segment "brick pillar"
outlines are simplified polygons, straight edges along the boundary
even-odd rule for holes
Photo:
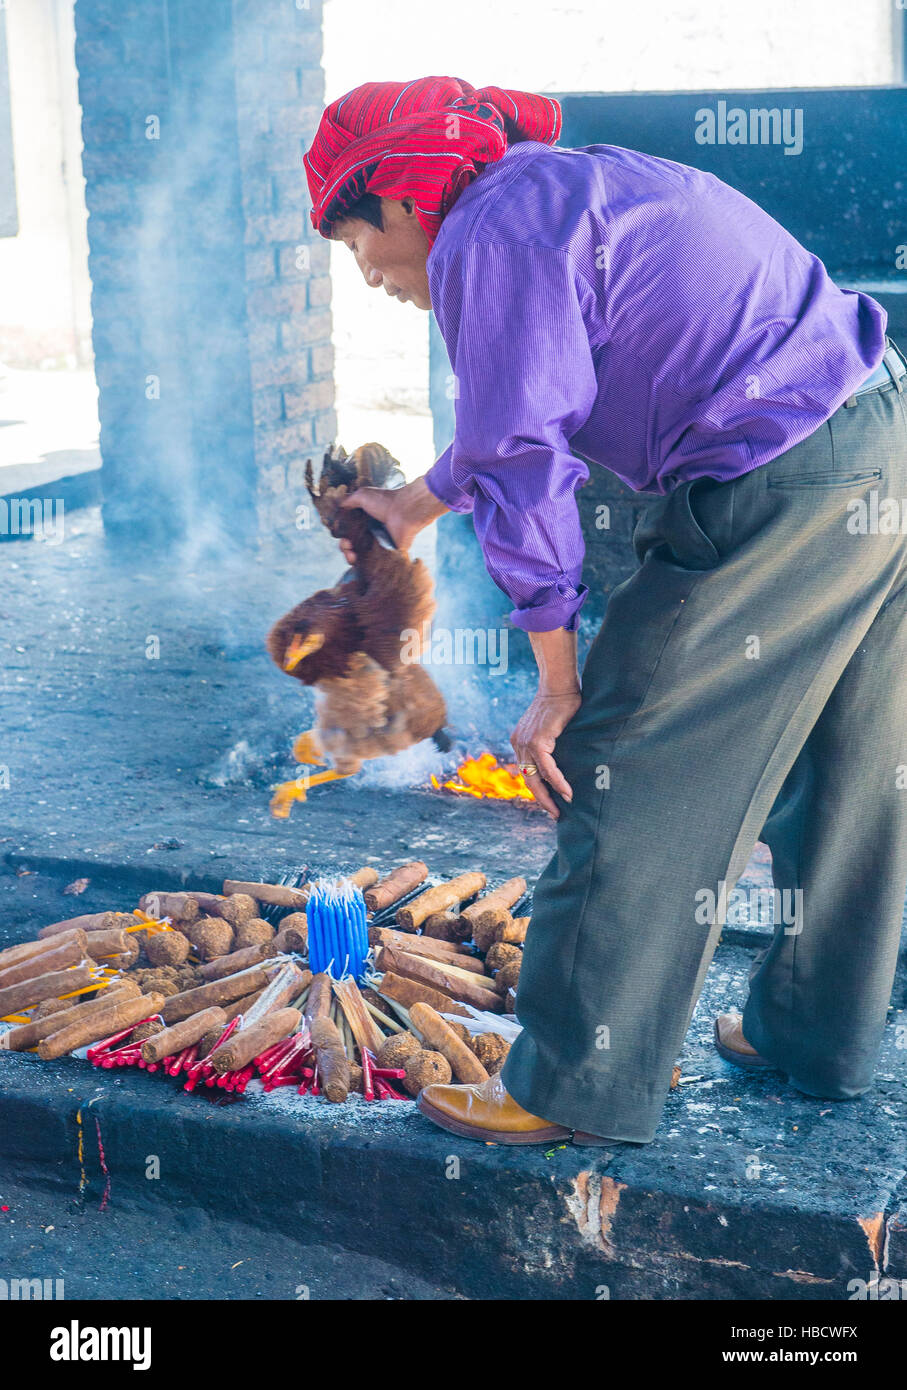
[[[210,524],[240,540],[295,523],[297,506],[306,500],[300,477],[305,458],[322,450],[334,435],[328,247],[310,226],[301,157],[321,112],[321,0],[133,0],[76,0],[76,52],[82,108],[95,358],[99,386],[106,527],[159,538],[183,530],[202,534]]]

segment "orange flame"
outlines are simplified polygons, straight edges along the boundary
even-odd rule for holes
[[[477,759],[468,759],[460,765],[455,775],[458,780],[448,780],[441,784],[435,775],[430,778],[435,789],[444,788],[456,793],[465,794],[479,798],[535,800],[522,775],[517,771],[515,764],[500,766],[492,753],[484,753]]]

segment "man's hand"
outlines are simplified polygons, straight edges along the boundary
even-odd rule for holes
[[[549,791],[552,787],[566,802],[572,800],[572,790],[555,763],[553,753],[556,739],[579,708],[581,696],[577,666],[576,633],[561,628],[547,632],[530,632],[529,636],[539,671],[539,690],[511,737],[519,764],[537,767],[538,771],[525,777],[526,781],[536,800],[553,819],[558,819],[559,811]]]
[[[431,493],[424,478],[420,477],[398,489],[361,488],[345,499],[341,505],[345,508],[359,507],[370,515],[384,524],[399,550],[408,550],[418,532],[448,511],[448,507]],[[348,563],[354,565],[356,557],[349,541],[341,539],[340,547]]]
[[[525,775],[526,781],[536,800],[553,819],[557,820],[560,814],[548,788],[552,788],[566,801],[572,801],[572,789],[555,763],[553,755],[556,740],[581,705],[581,696],[579,690],[556,694],[545,694],[540,689],[510,738],[520,765],[536,766],[538,770],[535,774]]]

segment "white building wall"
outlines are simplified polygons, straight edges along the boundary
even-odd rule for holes
[[[11,115],[20,233],[13,238],[0,238],[0,361],[16,366],[87,364],[90,360],[90,291],[77,81],[74,57],[73,0],[5,0],[10,70]]]

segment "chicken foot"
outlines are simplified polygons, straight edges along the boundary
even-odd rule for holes
[[[293,753],[296,763],[320,766],[326,766],[315,729],[300,733],[293,746]]]

